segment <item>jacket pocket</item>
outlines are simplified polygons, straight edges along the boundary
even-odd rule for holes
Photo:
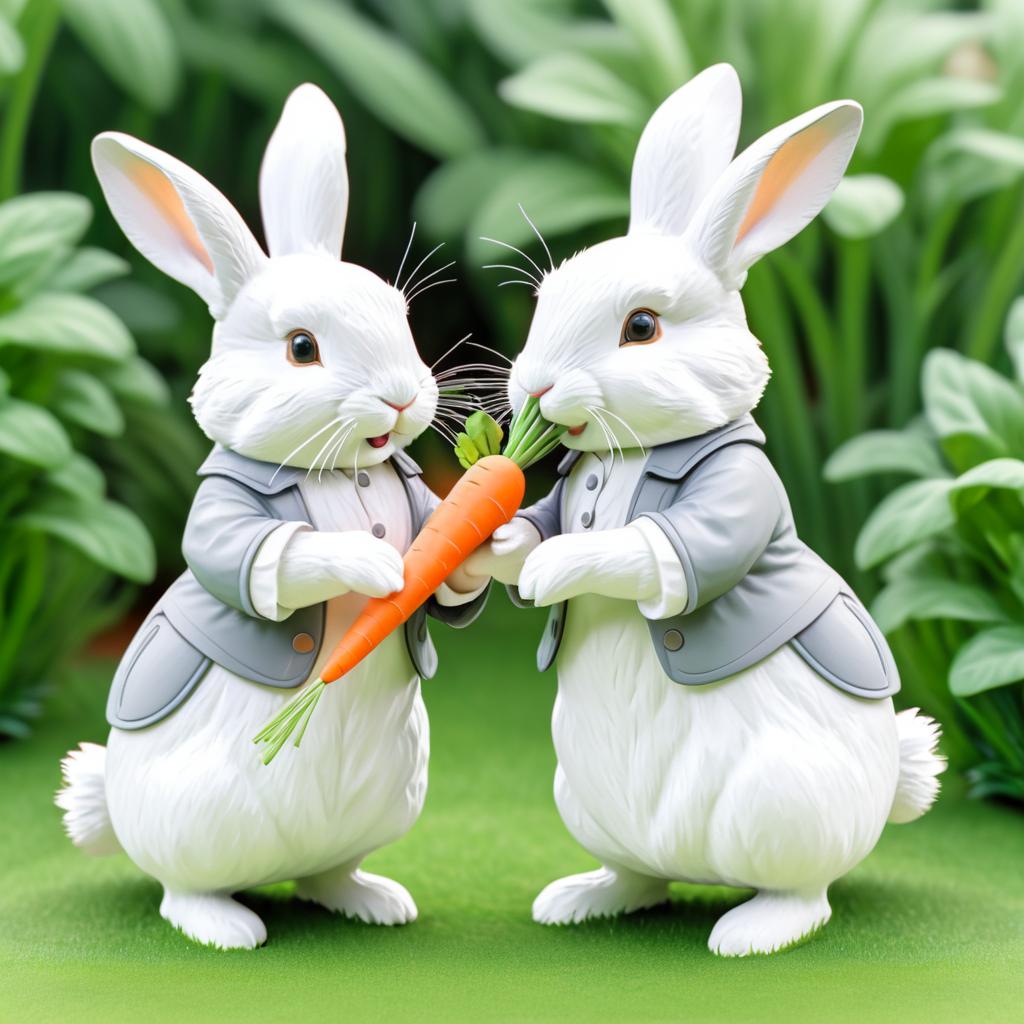
[[[139,729],[159,721],[184,702],[200,680],[210,663],[210,659],[194,648],[168,621],[163,613],[158,612],[146,620],[130,644],[114,676],[107,708],[107,717],[110,724],[121,729]]]
[[[813,622],[794,637],[792,644],[805,661],[829,682],[846,692],[875,699],[891,696],[899,690],[898,672],[884,637],[859,601],[848,592],[841,592]]]

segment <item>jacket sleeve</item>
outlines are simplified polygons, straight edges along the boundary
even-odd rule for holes
[[[515,517],[525,519],[536,527],[543,541],[562,533],[561,514],[561,507],[566,478],[562,477],[558,481],[551,492],[534,504],[518,512]]]
[[[662,529],[678,555],[686,581],[687,601],[683,614],[690,613],[729,590],[744,578],[771,540],[785,506],[784,492],[765,455],[749,444],[733,444],[713,455],[700,465],[687,480],[675,502],[661,510],[641,514]]]
[[[253,617],[262,617],[253,604],[250,593],[250,579],[257,554],[264,539],[285,522],[275,517],[254,492],[225,477],[209,476],[202,481],[193,502],[183,535],[182,548],[187,565],[201,585],[222,602]]]
[[[563,476],[558,480],[553,489],[536,503],[518,512],[515,517],[527,520],[538,530],[543,542],[562,533],[561,511],[563,494],[567,478]],[[517,607],[522,608],[534,607],[534,602],[521,597],[517,586],[509,584],[506,588],[510,601]]]
[[[464,600],[459,599],[463,597],[444,584],[428,600],[425,607],[428,615],[454,628],[462,628],[472,623],[482,612],[486,604],[490,586],[489,582],[480,591]],[[432,492],[419,475],[409,477],[407,482],[410,499],[414,532],[418,532],[440,502],[438,496]]]

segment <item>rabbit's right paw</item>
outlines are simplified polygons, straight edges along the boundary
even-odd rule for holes
[[[404,886],[391,879],[360,870],[343,867],[297,881],[297,893],[300,899],[315,902],[330,910],[367,923],[388,926],[402,925],[414,921],[418,915],[416,904]]]
[[[223,949],[257,948],[266,941],[267,934],[265,925],[255,913],[223,893],[188,893],[166,889],[160,907],[161,916],[191,939],[199,943]]]

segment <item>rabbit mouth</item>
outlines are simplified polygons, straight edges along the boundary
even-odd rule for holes
[[[568,428],[567,433],[571,436],[576,437],[583,433],[587,426],[587,422],[585,422],[576,426]]]
[[[388,442],[390,438],[390,432],[378,436],[369,438],[368,437],[367,442],[371,447],[379,449],[385,446]]]

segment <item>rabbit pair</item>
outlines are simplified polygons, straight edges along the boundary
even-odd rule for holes
[[[439,391],[409,332],[406,295],[367,270],[339,259],[348,203],[344,129],[336,109],[318,88],[305,84],[290,96],[262,161],[260,195],[269,259],[228,201],[197,173],[170,156],[121,133],[103,133],[93,142],[93,163],[112,213],[136,248],[161,270],[199,293],[215,320],[212,349],[190,399],[195,419],[216,446],[204,466],[182,543],[188,569],[161,598],[132,641],[115,675],[107,709],[112,728],[106,748],[85,743],[63,761],[65,786],[56,796],[72,841],[88,853],[124,852],[164,887],[160,914],[194,940],[224,948],[257,946],[267,938],[263,922],[231,893],[276,880],[297,879],[299,896],[368,922],[393,926],[416,918],[417,906],[401,884],[359,870],[363,857],[407,832],[422,809],[427,782],[428,724],[419,684],[437,665],[423,615],[463,626],[483,607],[483,582],[457,572],[422,611],[324,696],[297,755],[264,767],[252,740],[257,732],[320,667],[368,597],[383,597],[403,586],[402,554],[437,502],[403,449],[435,419]]]
[[[546,419],[568,428],[560,480],[551,495],[521,513],[466,564],[512,585],[514,600],[553,607],[538,657],[543,669],[557,658],[558,692],[554,708],[555,798],[566,827],[603,867],[553,882],[535,899],[532,916],[541,923],[562,925],[663,903],[671,880],[752,888],[756,894],[721,917],[710,934],[710,950],[725,955],[769,953],[796,943],[829,920],[828,886],[871,852],[886,822],[908,822],[927,811],[938,791],[937,725],[912,711],[895,714],[891,698],[900,683],[885,640],[849,587],[797,538],[784,488],[762,449],[764,438],[750,417],[770,376],[766,354],[747,327],[740,291],[751,264],[795,235],[820,211],[841,179],[859,134],[862,110],[850,100],[823,105],[771,131],[733,159],[740,121],[741,90],[733,68],[718,64],[679,89],[654,114],[641,137],[633,165],[629,233],[580,252],[543,277],[527,342],[511,369],[510,400],[515,409],[534,394]]]

